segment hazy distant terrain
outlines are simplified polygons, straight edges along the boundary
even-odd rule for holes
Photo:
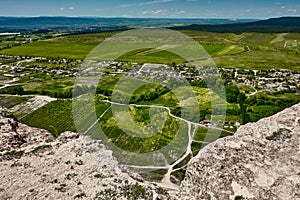
[[[107,18],[85,17],[0,17],[0,26],[1,32],[10,32],[14,31],[23,32],[32,32],[41,30],[46,31],[64,30],[77,31],[79,30],[84,31],[107,30],[122,29],[142,27],[165,27],[182,26],[196,24],[209,24],[211,25],[224,24],[245,23],[243,22],[257,21],[254,19],[233,19],[235,20],[227,19],[183,19],[145,18]]]
[[[192,30],[206,31],[217,32],[235,33],[250,32],[263,32],[274,33],[295,32],[299,32],[300,30],[300,17],[282,17],[280,18],[276,18],[270,19],[251,22],[241,23],[230,24],[208,25],[195,24],[186,26],[176,27],[173,29],[178,30],[187,30],[185,29]]]

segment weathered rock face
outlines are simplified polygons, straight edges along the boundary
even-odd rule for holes
[[[286,199],[291,200],[300,198],[300,103],[273,116],[241,127],[234,136],[221,139],[205,147],[188,165],[186,177],[177,193],[167,191],[143,180],[140,176],[119,166],[111,151],[106,148],[100,141],[96,141],[87,136],[69,132],[64,133],[56,139],[47,131],[29,127],[19,123],[4,109],[0,107],[0,199],[146,199],[215,199],[219,200],[234,199]]]
[[[0,107],[0,152],[3,151],[12,151],[17,149],[24,148],[29,145],[31,145],[48,141],[52,141],[54,139],[52,135],[48,132],[47,131],[35,128],[32,128],[20,123],[18,123],[14,116],[11,114],[5,109]]]
[[[150,183],[145,182],[140,176],[120,167],[117,161],[113,156],[112,151],[108,150],[100,141],[96,141],[87,136],[69,132],[63,133],[59,138],[55,139],[47,131],[29,127],[19,123],[1,107],[0,115],[0,199],[23,199],[101,199],[170,199],[166,191]]]
[[[204,148],[189,164],[185,179],[180,186],[179,199],[244,199],[270,199],[291,200],[300,199],[300,103],[271,117],[263,119],[255,123],[248,124],[239,128],[234,136],[218,140]]]

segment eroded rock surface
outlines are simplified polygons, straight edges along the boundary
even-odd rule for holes
[[[279,113],[269,118],[262,119],[256,123],[251,123],[239,128],[234,136],[217,140],[204,148],[189,164],[185,179],[182,183],[178,197],[180,199],[223,199],[255,199],[260,200],[265,199],[296,200],[300,200],[300,103]]]
[[[100,141],[96,141],[87,136],[69,132],[63,133],[59,138],[55,138],[47,131],[26,126],[17,122],[14,117],[4,109],[0,108],[0,199],[110,199],[194,199],[198,200],[207,199],[225,200],[230,199],[264,199],[293,200],[300,199],[300,103],[271,117],[263,119],[256,123],[248,124],[239,128],[234,136],[221,139],[207,146],[189,163],[185,179],[182,183],[178,192],[167,191],[144,180],[138,175],[120,166],[114,157],[112,151],[108,150]]]
[[[11,199],[21,200],[44,199],[104,199],[169,199],[168,193],[163,189],[145,181],[138,175],[120,167],[117,160],[113,157],[113,153],[109,150],[99,141],[94,140],[87,136],[69,132],[63,133],[60,137],[56,139],[47,131],[29,127],[16,121],[5,109],[1,108],[0,115],[0,186],[0,200]]]

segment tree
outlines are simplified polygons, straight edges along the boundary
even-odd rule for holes
[[[226,99],[228,103],[237,103],[239,95],[240,95],[240,92],[237,86],[233,84],[229,84],[225,86],[226,95]]]
[[[242,120],[242,124],[247,124],[245,123],[249,122],[249,117],[246,111],[247,111],[247,107],[246,102],[245,104],[247,98],[244,92],[243,92],[239,94],[238,99],[239,104],[240,108],[241,116]]]

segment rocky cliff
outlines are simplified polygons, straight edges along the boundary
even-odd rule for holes
[[[300,103],[271,117],[263,119],[257,122],[240,127],[234,136],[220,139],[204,148],[188,165],[186,176],[180,187],[179,191],[167,191],[151,183],[145,181],[138,175],[120,167],[112,152],[105,147],[100,141],[96,141],[87,136],[69,132],[63,133],[59,138],[55,138],[47,131],[34,128],[18,123],[15,118],[4,109],[0,108],[0,199],[113,199],[214,199],[218,200],[235,199],[283,199],[292,200],[300,199]]]
[[[63,133],[60,137],[55,139],[50,133],[44,130],[33,128],[17,122],[15,118],[1,107],[0,112],[0,200],[13,199],[19,200],[46,199],[64,200],[69,199],[119,199],[169,199],[169,196],[165,190],[150,183],[146,182],[138,175],[120,167],[117,161],[113,156],[112,151],[108,150],[100,141],[96,141],[87,136],[69,132]]]
[[[279,113],[268,118],[262,119],[256,123],[250,123],[238,129],[235,135],[233,136],[218,140],[205,147],[189,164],[187,171],[185,180],[181,184],[179,195],[179,199],[214,199],[218,200],[233,199],[245,199],[268,200],[272,199],[289,200],[293,200],[300,199],[300,103]]]

